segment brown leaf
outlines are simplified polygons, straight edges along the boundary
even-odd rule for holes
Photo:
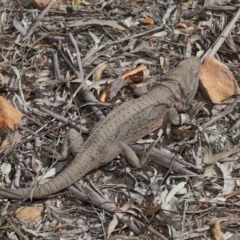
[[[16,218],[26,222],[35,221],[37,222],[41,220],[42,218],[43,209],[43,205],[41,204],[37,204],[35,205],[22,207],[22,206],[18,208],[17,209],[15,212],[15,216]]]
[[[157,205],[156,207],[151,207],[149,208],[145,211],[142,213],[146,216],[153,216],[160,211],[162,211],[162,209],[161,205]]]
[[[82,0],[74,0],[75,7],[76,6],[77,6],[81,4],[82,2]]]
[[[146,66],[142,65],[132,70],[126,72],[120,77],[115,81],[111,83],[109,87],[105,89],[105,91],[101,94],[100,99],[103,102],[108,101],[106,100],[112,99],[123,86],[126,85],[133,83],[142,81],[143,79],[143,71],[147,69]]]
[[[105,64],[103,65],[96,70],[93,74],[93,82],[95,82],[101,79],[103,73],[106,68],[107,65]]]
[[[181,129],[176,129],[174,128],[173,130],[174,134],[175,134],[181,138],[184,139],[194,138],[195,136],[195,131],[191,130],[183,129],[185,130]]]
[[[1,97],[0,98],[0,129],[6,127],[12,130],[14,130],[17,124],[18,124],[21,122],[22,114],[19,110],[15,109],[5,98]]]
[[[122,77],[126,84],[134,83],[136,82],[140,82],[142,80],[143,76],[143,71],[147,69],[147,67],[143,65],[140,66],[132,70],[125,72],[122,76]]]
[[[143,19],[142,24],[147,25],[154,25],[154,20],[152,18],[148,17],[147,17]]]
[[[216,59],[212,57],[206,57],[202,66],[200,74],[200,87],[204,93],[208,96],[213,103],[219,103],[228,98],[236,94],[240,94],[240,90],[234,77],[232,73],[227,66],[220,62]]]
[[[35,7],[41,10],[43,9],[48,5],[49,1],[50,0],[34,0],[34,3]],[[60,0],[56,0],[56,2],[52,8],[59,8],[60,5],[62,5],[62,1]]]
[[[213,232],[214,238],[217,240],[222,240],[223,239],[223,235],[221,231],[221,222],[219,221],[218,220],[214,227]]]

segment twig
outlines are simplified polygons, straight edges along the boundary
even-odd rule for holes
[[[34,42],[30,47],[25,55],[27,56],[27,55],[32,48],[39,42],[50,35],[51,35],[51,32],[50,32],[48,33],[47,33],[43,35]]]
[[[69,120],[69,118],[65,118],[60,115],[57,114],[43,107],[40,107],[40,110],[45,113],[46,113],[56,119],[67,124],[69,124],[69,125],[77,130],[82,132],[83,133],[89,133],[89,130],[86,128],[80,125],[75,123],[75,122]]]
[[[240,15],[240,9],[239,7],[238,11],[231,21],[225,28],[221,34],[217,39],[213,45],[213,47],[208,49],[208,51],[206,52],[202,58],[203,61],[206,56],[214,56],[221,46],[227,37],[233,26],[236,22],[238,19]]]
[[[91,204],[105,210],[106,211],[111,213],[115,213],[115,210],[117,207],[115,203],[111,201],[107,201],[102,194],[97,191],[94,191],[90,186],[86,185],[84,187],[84,192],[85,190],[86,194],[76,189],[75,187],[71,186],[68,188],[73,194],[81,199],[81,201],[89,202]],[[122,223],[127,225],[131,230],[137,234],[140,234],[141,231],[140,230],[134,223],[131,219],[131,217],[126,215],[123,215],[123,216],[120,220]],[[93,183],[90,184],[93,185]]]
[[[51,34],[48,36],[46,38],[52,41],[58,41],[56,42],[60,41],[65,43],[65,42],[69,43],[71,42],[69,36],[61,36],[57,35],[54,33],[55,34]],[[76,42],[79,48],[84,49],[86,49],[87,45],[83,43],[76,40]],[[45,33],[43,32],[38,32],[38,31],[34,34],[36,34],[36,36],[40,37],[45,35]]]
[[[195,177],[203,181],[205,181],[204,178],[189,170],[182,164],[176,161],[177,160],[176,157],[173,156],[161,150],[154,148],[153,149],[150,155],[150,158],[152,158],[154,162],[169,169],[170,168],[174,171],[191,177]],[[144,148],[144,147],[137,144],[130,144],[130,146],[138,155]]]
[[[112,45],[123,42],[129,40],[139,37],[143,36],[147,34],[155,31],[162,30],[164,27],[164,25],[161,25],[161,26],[148,30],[144,32],[132,35],[131,36],[122,38],[118,40],[113,41],[109,41],[100,46],[95,50],[90,53],[92,54],[86,55],[86,57],[81,61],[84,62],[91,56],[102,49],[110,45]]]
[[[72,34],[70,33],[69,32],[69,37],[71,41],[71,42],[73,45],[76,51],[77,57],[77,61],[80,77],[81,78],[83,79],[84,77],[82,65],[81,56],[76,42]]]
[[[148,226],[140,221],[135,219],[133,219],[133,221],[140,225],[142,227],[144,227],[153,234],[157,237],[159,237],[156,239],[163,240],[168,240],[168,239],[164,237],[161,233],[158,232],[160,231],[156,231],[152,226]]]
[[[81,90],[80,92],[82,96],[86,102],[98,102],[96,103],[100,102],[96,99],[91,91],[90,92],[87,85],[86,85],[81,73],[75,69],[75,68],[67,58],[59,46],[59,50],[62,56],[66,62],[73,72],[76,77],[82,79],[83,83],[82,81],[81,85],[77,88]],[[96,107],[94,106],[92,106],[90,107],[93,112],[95,112],[95,116],[98,121],[99,121],[105,118],[104,114]],[[77,47],[76,44],[75,47]]]
[[[55,79],[60,79],[61,77],[60,71],[59,69],[59,65],[58,56],[56,51],[53,51],[53,57],[54,69],[54,73]]]
[[[23,36],[22,41],[24,41],[28,39],[34,32],[37,27],[38,27],[39,23],[42,19],[47,13],[56,2],[56,0],[50,0],[50,1],[46,7],[41,13],[33,22],[31,26],[28,30],[26,34]]]

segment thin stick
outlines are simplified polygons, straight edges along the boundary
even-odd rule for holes
[[[219,49],[227,37],[233,26],[236,22],[238,19],[240,15],[240,9],[239,7],[238,11],[234,17],[231,21],[223,31],[219,37],[217,39],[213,45],[213,47],[208,49],[208,50],[204,55],[202,58],[202,62],[206,56],[211,56],[213,57]]]
[[[48,12],[51,8],[56,2],[56,0],[50,0],[50,1],[46,7],[40,14],[33,22],[31,26],[28,30],[26,34],[23,36],[22,41],[24,41],[28,39],[34,32],[37,27],[38,27],[39,23],[42,19]]]

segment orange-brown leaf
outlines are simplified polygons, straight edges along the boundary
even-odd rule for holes
[[[43,205],[41,204],[35,204],[37,205],[27,206],[21,206],[16,210],[15,215],[16,218],[26,222],[30,222],[33,221],[37,222],[41,220],[42,218],[43,209]]]
[[[129,71],[125,72],[122,76],[123,79],[126,83],[127,84],[138,82],[142,81],[143,77],[143,71],[147,69],[146,66],[142,65],[138,67]]]
[[[240,94],[240,90],[236,81],[232,73],[228,67],[216,59],[212,57],[206,57],[202,66],[200,74],[200,86],[203,91],[210,99],[213,103],[219,103],[235,94]]]
[[[123,86],[126,85],[137,82],[141,82],[143,79],[143,71],[147,69],[146,66],[142,65],[132,70],[125,72],[123,75],[113,82],[112,82],[110,86],[104,90],[100,97],[100,100],[104,102],[110,99],[112,99]]]
[[[145,17],[147,18],[143,19],[142,24],[147,25],[154,25],[154,20],[151,18],[149,17]]]
[[[1,97],[0,98],[0,129],[6,127],[12,130],[14,130],[15,126],[21,122],[22,114],[19,110],[14,108],[5,98]]]
[[[219,221],[218,220],[214,227],[213,232],[214,238],[217,240],[222,240],[223,239],[223,235],[221,229],[221,222]]]

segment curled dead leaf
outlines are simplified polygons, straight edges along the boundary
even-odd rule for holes
[[[43,205],[41,204],[35,204],[37,205],[28,206],[24,206],[18,207],[16,211],[15,212],[15,216],[16,218],[26,222],[30,222],[33,221],[37,222],[41,220],[42,218],[43,209]]]
[[[155,23],[153,19],[149,17],[147,17],[143,19],[142,24],[147,25],[154,25],[154,23]]]
[[[34,3],[35,7],[41,10],[43,9],[48,5],[49,1],[50,0],[34,0]],[[59,8],[59,6],[63,4],[61,0],[56,0],[56,2],[52,8]]]
[[[22,114],[19,110],[14,108],[5,98],[1,97],[0,98],[0,129],[6,127],[12,130],[14,130],[17,124],[18,124],[21,122]]]
[[[221,221],[217,221],[214,227],[213,232],[214,238],[217,240],[222,240],[223,239],[223,235],[221,229]]]
[[[178,136],[183,139],[185,139],[194,138],[195,136],[195,131],[191,130],[183,129],[178,128],[180,129],[173,129],[173,132]]]
[[[200,87],[204,93],[204,94],[208,96],[210,100],[214,103],[219,103],[228,98],[236,94],[240,94],[240,90],[236,81],[232,73],[228,67],[216,59],[212,57],[206,57],[202,66],[200,73]]]
[[[131,208],[131,204],[127,202],[127,203],[122,206],[121,208],[117,209],[115,209],[115,213],[112,220],[109,224],[108,231],[108,235],[107,233],[108,238],[110,237],[112,233],[115,229],[118,224],[120,219],[121,219],[125,212],[126,212]]]
[[[144,74],[143,71],[147,69],[146,66],[142,65],[132,70],[126,72],[120,77],[115,81],[111,83],[109,87],[105,89],[103,93],[101,94],[100,99],[103,102],[108,101],[106,100],[112,99],[123,86],[126,85],[133,83],[142,81],[143,79]]]
[[[103,65],[96,70],[93,74],[93,78],[92,76],[93,82],[95,82],[101,79],[103,73],[106,68],[107,65],[105,64]]]
[[[147,67],[143,65],[142,65],[138,67],[129,71],[125,72],[122,76],[123,80],[127,83],[130,84],[128,83],[133,83],[141,81],[143,77],[143,71],[147,69]]]

